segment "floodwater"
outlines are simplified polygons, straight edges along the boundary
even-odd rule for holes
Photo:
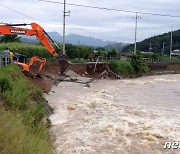
[[[53,88],[53,92],[45,96],[54,110],[54,114],[50,118],[52,125],[51,132],[56,136],[55,145],[56,153],[61,154],[69,154],[73,153],[82,154],[160,154],[169,153],[176,154],[180,153],[180,149],[168,150],[164,148],[164,143],[168,141],[180,141],[180,75],[161,75],[157,76],[143,77],[135,79],[115,80],[103,80],[93,81],[90,88],[85,88],[83,84],[67,82],[61,82],[58,86]]]

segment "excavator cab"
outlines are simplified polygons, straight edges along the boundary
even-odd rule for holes
[[[22,63],[27,63],[27,56],[23,55],[24,54],[14,53],[13,60],[14,61]]]

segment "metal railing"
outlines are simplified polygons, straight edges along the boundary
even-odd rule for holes
[[[143,58],[143,62],[144,61],[148,63],[155,63],[168,64],[180,64],[180,60],[176,59],[159,59],[147,58]]]
[[[176,59],[160,59],[146,58],[142,58],[143,61],[149,63],[154,63],[169,64],[180,64],[180,60]],[[131,59],[129,58],[112,57],[98,57],[98,62],[106,62],[112,60],[123,60],[128,61]]]
[[[13,61],[13,59],[9,57],[9,55],[0,54],[0,67],[5,66],[14,62]],[[15,61],[14,59],[14,61],[19,62],[19,57],[17,57]]]
[[[12,62],[8,55],[6,55],[0,54],[0,67],[5,66],[10,63]]]
[[[106,62],[112,60],[124,60],[119,58],[120,57],[99,57],[98,62]]]

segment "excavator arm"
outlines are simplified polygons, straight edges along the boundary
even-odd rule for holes
[[[0,25],[0,35],[5,35],[3,34],[10,35],[19,35],[32,36],[36,36],[36,37],[45,47],[54,57],[57,57],[58,55],[51,44],[51,41],[50,43],[49,39],[55,44],[58,49],[59,50],[60,50],[59,46],[54,42],[44,30],[41,26],[36,23],[33,23],[29,24],[6,24]],[[32,29],[24,28],[20,28],[15,26],[26,26],[30,24]]]

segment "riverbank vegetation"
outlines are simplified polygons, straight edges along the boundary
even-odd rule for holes
[[[52,149],[51,145],[49,141],[48,124],[45,117],[51,112],[50,108],[47,104],[45,99],[44,99],[41,91],[27,79],[16,65],[10,65],[0,69],[0,116],[0,153],[7,154],[11,153],[16,154],[24,154],[22,153],[31,154],[47,154],[52,153]]]
[[[140,76],[147,73],[148,71],[149,73],[149,67],[148,69],[147,63],[142,60],[142,54],[140,52],[136,52],[138,53],[134,55],[131,55],[127,61],[123,60],[113,60],[109,61],[109,65],[110,69],[119,75],[123,76],[124,77],[135,77]]]

